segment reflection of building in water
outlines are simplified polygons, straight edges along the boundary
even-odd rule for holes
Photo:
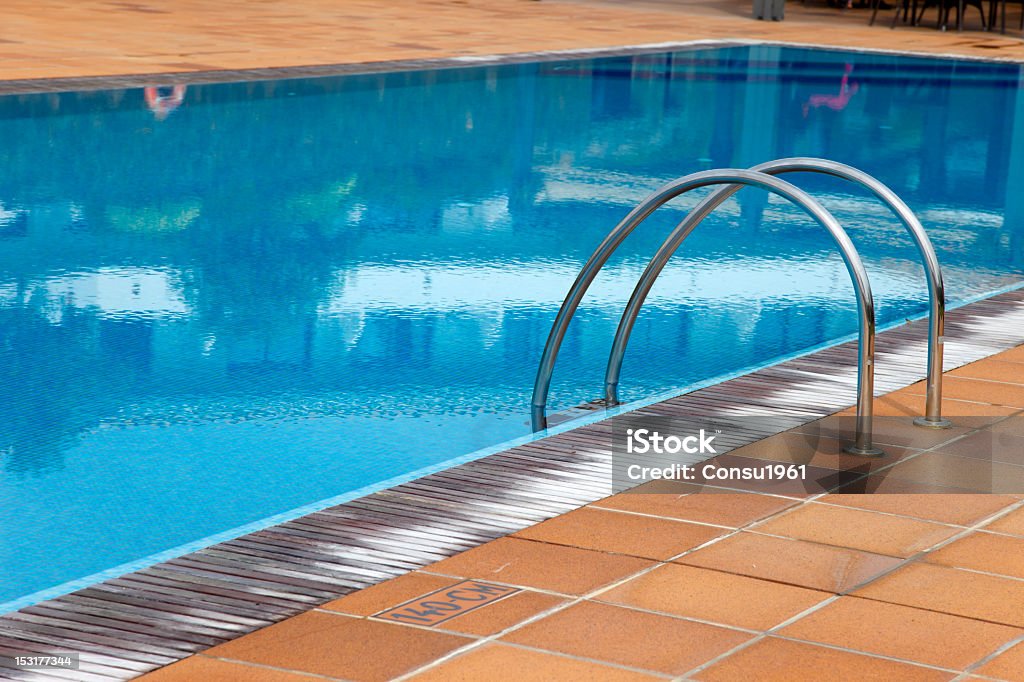
[[[0,122],[10,143],[0,148],[4,179],[0,208],[0,451],[41,462],[81,431],[124,418],[174,420],[220,399],[233,420],[274,397],[305,414],[365,406],[335,398],[362,394],[411,404],[455,386],[496,386],[524,396],[557,305],[588,251],[637,202],[665,180],[710,166],[745,166],[788,155],[826,155],[876,174],[919,210],[935,240],[951,281],[985,287],[1009,267],[1021,268],[1021,208],[1013,193],[1022,148],[1017,65],[984,66],[984,80],[967,88],[951,63],[898,69],[885,57],[867,57],[855,68],[860,89],[840,116],[826,107],[804,120],[800,105],[836,82],[845,64],[828,54],[759,47],[565,63],[194,87],[188,91],[189,107],[157,126],[132,92],[88,93],[0,98]],[[625,391],[687,382],[723,355],[749,365],[790,349],[795,340],[841,334],[855,320],[847,281],[823,234],[793,207],[755,191],[743,191],[696,232],[659,280],[637,325],[630,353],[647,348],[645,366],[626,358]],[[572,401],[596,397],[609,338],[640,270],[679,212],[636,232],[586,300],[565,344],[553,399]],[[883,312],[894,317],[919,305],[923,295],[912,244],[873,199],[826,180],[800,176],[793,180],[816,191],[864,247]],[[745,231],[732,229],[742,212],[752,217]],[[1002,189],[990,180],[1010,174]]]

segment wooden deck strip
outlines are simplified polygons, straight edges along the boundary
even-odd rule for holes
[[[606,497],[611,491],[610,434],[617,416],[474,461],[229,541],[0,617],[0,654],[82,652],[81,671],[22,671],[2,667],[0,678],[16,680],[125,680],[345,595]],[[787,415],[786,426],[795,426],[849,407],[854,397],[856,346],[853,341],[750,373],[741,377],[640,409],[645,416],[697,416],[720,419],[749,415]],[[1024,343],[1024,289],[967,305],[947,314],[946,370],[952,369]],[[924,373],[926,323],[918,320],[878,335],[876,393],[887,393],[919,381]],[[749,427],[732,445],[748,444],[768,435],[764,428]]]

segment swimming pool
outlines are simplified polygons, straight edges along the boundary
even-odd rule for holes
[[[283,517],[529,433],[529,397],[540,352],[561,298],[592,248],[633,205],[666,180],[703,168],[742,166],[784,156],[822,156],[860,167],[890,185],[919,213],[945,266],[949,299],[967,299],[1018,282],[1024,269],[1024,196],[1014,192],[1024,173],[1024,91],[1015,65],[754,46],[592,59],[171,88],[0,97],[0,577],[0,611],[69,589],[99,572],[132,566],[278,515]],[[633,334],[620,391],[628,400],[676,390],[847,337],[857,326],[846,270],[824,232],[786,202],[746,189],[705,223],[661,275]],[[669,228],[698,197],[690,195],[633,234],[593,287],[563,345],[551,396],[553,411],[597,398],[614,326],[636,279]],[[785,178],[814,191],[850,232],[869,268],[882,324],[924,313],[927,297],[914,248],[882,205],[834,179],[793,175]]]

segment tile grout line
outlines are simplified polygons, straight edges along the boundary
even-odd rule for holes
[[[678,679],[686,680],[726,658],[747,648],[757,642],[771,636],[775,631],[792,624],[845,596],[853,596],[853,592],[902,568],[916,562],[917,557],[938,548],[967,535],[975,528],[999,518],[1024,505],[1024,501],[1019,501],[998,512],[979,521],[971,528],[965,528],[963,533],[957,534],[941,542],[930,548],[903,560],[894,566],[864,581],[849,588],[785,621],[750,641],[742,644],[732,650],[689,671]],[[848,650],[857,653],[873,656],[869,653],[855,650]],[[929,611],[929,609],[920,609]]]
[[[481,640],[475,644],[464,647],[434,661],[394,679],[393,682],[404,682],[415,675],[455,658],[476,648],[544,618],[574,606],[627,583],[692,552],[699,550],[725,538],[733,536],[751,524],[762,519],[756,519],[743,526],[662,561],[658,561],[654,564],[604,586],[599,587],[566,603],[558,605],[547,611],[537,614],[490,637]],[[766,518],[770,518],[793,507],[789,507],[772,513]],[[725,626],[732,631],[739,628]],[[691,620],[684,617],[678,617],[683,620]]]
[[[1000,646],[994,651],[983,657],[977,661],[965,667],[962,672],[953,682],[963,679],[967,679],[967,675],[975,674],[974,671],[985,665],[1010,649],[1020,644],[1024,644],[1024,632],[1021,635]]]

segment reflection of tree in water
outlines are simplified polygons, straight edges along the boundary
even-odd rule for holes
[[[290,221],[281,215],[267,214],[245,198],[238,200],[222,197],[189,230],[187,235],[190,266],[182,292],[194,311],[203,333],[228,340],[257,339],[268,348],[283,335],[302,334],[303,358],[289,358],[287,363],[308,362],[317,309],[336,269],[342,265],[357,236],[354,229],[345,229],[332,222],[297,212]],[[338,213],[342,211],[337,198],[328,192],[324,211]],[[296,347],[296,339],[283,339],[288,348]]]
[[[79,432],[95,426],[103,409],[97,404],[109,401],[117,390],[102,369],[103,359],[96,345],[91,342],[95,317],[68,307],[63,310],[61,324],[55,324],[43,317],[31,302],[24,306],[0,309],[0,450],[4,470],[18,474],[40,473],[63,466],[63,451]]]

